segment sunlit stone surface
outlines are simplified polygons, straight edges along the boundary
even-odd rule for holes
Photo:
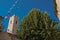
[[[57,5],[57,16],[59,19],[60,21],[60,0],[55,0]]]
[[[11,39],[8,34],[4,32],[0,32],[0,40],[11,40]]]

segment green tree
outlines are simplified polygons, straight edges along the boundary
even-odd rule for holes
[[[20,30],[18,32],[18,36],[20,39],[21,40],[57,40],[57,34],[56,36],[58,29],[57,31],[56,26],[57,24],[51,19],[50,18],[46,12],[41,12],[41,11],[37,9],[32,9],[34,10],[31,10],[28,14],[22,21],[20,25],[20,29],[19,27]],[[56,38],[55,39],[55,37],[56,37]]]

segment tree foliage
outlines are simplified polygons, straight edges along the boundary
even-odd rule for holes
[[[55,22],[51,19],[50,18],[46,12],[41,12],[41,11],[37,9],[32,9],[34,10],[31,10],[28,14],[22,21],[20,25],[20,29],[19,27],[20,30],[18,32],[18,36],[20,39],[21,40],[59,40],[60,39],[59,35],[60,37],[60,33],[56,28],[56,24],[57,26],[56,22]]]

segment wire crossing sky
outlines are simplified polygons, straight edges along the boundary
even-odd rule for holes
[[[13,8],[15,7],[18,2],[18,0],[16,0],[14,4],[11,5],[13,6],[9,9],[8,13],[10,13]]]
[[[17,0],[14,2],[15,3],[11,5],[13,6],[9,9],[8,13],[10,13],[15,6],[17,5],[18,1],[19,0]]]
[[[14,6],[15,8],[19,0],[15,0],[15,2],[13,3],[11,8],[10,8],[8,12],[9,14],[12,10],[13,8],[14,10]],[[20,8],[22,5],[24,0],[21,0],[20,4],[19,2],[19,7],[16,8]]]

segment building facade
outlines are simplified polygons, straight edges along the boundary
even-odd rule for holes
[[[7,33],[10,35],[11,39],[12,40],[17,40],[17,35],[16,37],[18,26],[18,17],[15,15],[14,15],[11,17],[10,18],[8,26]]]
[[[12,15],[14,16],[10,17],[9,24],[8,23],[8,28],[7,32],[11,34],[16,35],[17,30],[18,26],[18,17],[16,15]]]

